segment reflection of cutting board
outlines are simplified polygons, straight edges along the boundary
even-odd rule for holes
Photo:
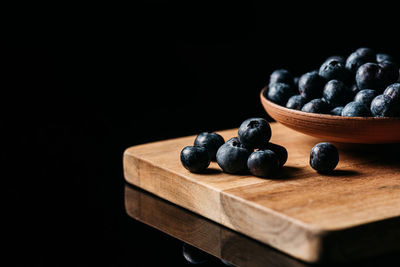
[[[193,144],[195,136],[186,137],[135,146],[127,149],[124,154],[124,169],[126,181],[221,224],[272,246],[297,258],[310,262],[314,262],[324,259],[347,260],[374,255],[400,248],[400,146],[396,145],[361,147],[340,147],[340,161],[333,175],[319,175],[308,165],[310,149],[320,140],[297,133],[279,124],[272,123],[272,142],[285,146],[289,154],[288,160],[277,179],[265,179],[244,175],[233,175],[222,173],[216,163],[212,163],[206,174],[193,174],[184,169],[180,162],[180,152],[183,147]],[[236,129],[218,132],[226,139],[237,135]]]

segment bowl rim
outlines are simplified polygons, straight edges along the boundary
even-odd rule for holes
[[[373,121],[371,120],[378,121],[399,121],[400,123],[400,117],[351,117],[341,116],[329,114],[324,114],[314,113],[304,112],[299,110],[291,109],[285,107],[277,104],[269,100],[264,96],[264,92],[267,88],[267,86],[266,86],[261,89],[260,95],[261,101],[266,103],[274,108],[286,113],[290,113],[294,115],[308,116],[312,118],[327,119],[331,120],[333,119],[337,120],[352,121]]]

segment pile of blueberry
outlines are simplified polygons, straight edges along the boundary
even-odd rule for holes
[[[246,120],[240,125],[237,137],[233,137],[226,141],[217,133],[204,132],[198,135],[194,142],[194,146],[186,146],[181,152],[180,157],[183,166],[190,171],[198,173],[206,170],[211,161],[216,161],[224,172],[232,174],[240,174],[248,171],[252,174],[259,177],[271,177],[281,167],[286,163],[288,155],[287,150],[282,146],[269,142],[271,135],[271,129],[269,124],[264,118],[251,118]]]
[[[359,48],[347,57],[335,56],[330,57],[320,66],[319,70],[310,71],[298,77],[294,77],[288,70],[283,69],[275,70],[270,76],[268,90],[264,90],[264,96],[273,102],[291,109],[300,110],[306,112],[328,114],[340,116],[357,117],[400,117],[400,70],[394,59],[389,54],[375,53],[371,48]]]

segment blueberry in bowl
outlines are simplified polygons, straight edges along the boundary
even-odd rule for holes
[[[313,71],[304,74],[299,78],[298,85],[299,92],[302,97],[308,100],[309,100],[322,97],[322,91],[324,87],[326,81],[323,77],[319,75],[317,71]]]
[[[326,103],[324,104],[318,100],[319,103],[327,107],[327,114],[307,112],[294,109],[290,109],[272,102],[263,96],[264,88],[260,94],[260,99],[263,106],[268,115],[278,122],[296,131],[312,136],[324,139],[328,141],[333,141],[343,143],[377,144],[388,143],[396,143],[400,142],[400,117],[375,117],[370,108],[369,117],[353,117],[341,116],[344,107],[332,107]],[[333,111],[337,112],[334,115]]]
[[[270,74],[269,84],[280,83],[288,84],[290,85],[294,85],[294,78],[293,76],[288,70],[284,69],[279,69],[274,71],[273,71],[271,75]]]
[[[400,105],[394,99],[387,95],[383,94],[376,96],[371,103],[370,109],[373,116],[378,117],[396,117],[400,116]]]
[[[341,115],[341,116],[348,117],[370,117],[371,115],[371,113],[368,107],[362,103],[353,101],[353,102],[348,103],[343,109]]]
[[[357,102],[364,104],[366,107],[370,107],[370,105],[372,101],[378,94],[379,93],[375,90],[369,89],[366,89],[359,91],[354,98],[354,101]]]
[[[331,109],[329,104],[321,98],[317,98],[319,99],[314,99],[307,103],[302,107],[301,111],[309,113],[316,113],[323,114],[327,114],[329,113]]]
[[[292,109],[301,110],[304,105],[307,101],[302,95],[293,95],[295,96],[291,96],[286,104],[286,107]]]
[[[286,71],[278,71],[271,77],[287,77],[285,78],[272,78],[270,84],[261,91],[260,98],[263,106],[269,115],[277,121],[299,132],[337,142],[360,143],[387,143],[400,142],[400,70],[394,58],[387,54],[379,53],[367,47],[361,47],[350,54],[347,58],[340,56],[332,56],[323,62],[319,69],[294,76]],[[299,77],[297,87],[292,82],[292,77]]]
[[[295,94],[295,91],[291,85],[284,83],[273,83],[269,85],[269,89],[265,91],[266,95],[266,97],[275,103],[282,105],[286,104],[288,100],[291,96]]]
[[[389,97],[394,101],[397,103],[400,103],[400,83],[395,83],[393,84],[388,86],[385,90],[383,94]]]
[[[352,94],[350,90],[342,81],[338,80],[331,80],[325,84],[323,92],[323,97],[326,102],[332,106],[343,106],[351,100],[352,96]]]
[[[319,70],[319,75],[326,79],[326,80],[330,80],[335,79],[340,80],[344,82],[348,82],[350,78],[350,74],[343,63],[336,58],[329,58],[322,64]]]

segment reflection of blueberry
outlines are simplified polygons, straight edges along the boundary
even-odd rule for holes
[[[399,116],[400,114],[400,105],[390,97],[386,95],[377,95],[379,96],[375,97],[371,103],[370,109],[373,116],[378,117],[392,117]]]
[[[230,264],[230,263],[223,259],[221,259],[221,261],[224,265],[232,267],[235,265]]]
[[[372,101],[378,94],[375,90],[369,89],[365,89],[360,91],[359,91],[354,98],[354,101],[357,102],[364,104],[366,107],[370,107],[370,105]]]
[[[291,85],[293,85],[294,79],[293,75],[287,70],[285,69],[279,69],[272,72],[272,74],[270,76],[269,84],[278,83],[283,83]]]
[[[310,163],[311,167],[321,173],[328,173],[334,170],[334,169],[337,165],[339,161],[339,156],[338,151],[335,146],[330,143],[326,142],[325,142],[315,145],[312,149],[310,155]]]
[[[261,118],[251,118],[244,121],[240,126],[238,130],[238,137],[240,142],[245,146],[251,148],[256,148],[262,145],[266,142],[268,142],[271,137],[271,129],[269,123],[265,119]]]
[[[295,95],[291,97],[290,97],[287,103],[286,102],[286,107],[292,109],[301,110],[301,109],[306,102],[307,102],[305,98],[300,95]]]
[[[324,78],[319,75],[318,72],[313,71],[304,74],[300,77],[298,86],[300,95],[301,95],[308,100],[320,97],[322,96],[322,92],[325,82],[326,82]]]
[[[330,58],[325,61],[321,66],[319,70],[319,75],[323,77],[327,80],[331,80],[335,79],[340,80],[344,82],[347,82],[349,78],[349,74],[343,63],[334,58]]]
[[[389,85],[394,83],[398,80],[399,76],[399,69],[396,63],[386,61],[379,63],[380,68],[381,66],[382,72],[382,84],[383,88],[387,87]]]
[[[256,176],[261,177],[267,177],[274,173],[278,169],[279,165],[279,163],[277,155],[273,151],[269,150],[258,150],[254,152],[248,157],[247,165],[251,173]]]
[[[383,85],[383,74],[382,69],[378,64],[372,63],[366,63],[364,64],[358,68],[356,75],[356,80],[357,86],[360,90],[365,89],[371,89],[380,90]]]
[[[337,80],[330,80],[325,86],[323,92],[323,97],[326,101],[329,104],[333,106],[342,106],[349,102],[351,100],[352,96],[352,95],[349,88],[341,81]]]
[[[218,150],[216,155],[216,159],[218,164],[224,172],[235,174],[236,173],[240,173],[247,170],[247,160],[249,155],[251,154],[252,150],[246,147],[241,143],[237,137],[233,137],[223,144]]]
[[[210,161],[207,149],[204,147],[190,146],[186,146],[181,152],[180,157],[182,165],[191,172],[195,172],[196,173],[204,171],[209,165]]]
[[[205,263],[211,259],[210,255],[197,248],[186,243],[184,243],[183,246],[182,250],[184,258],[190,263],[193,264],[201,264]]]
[[[215,161],[216,159],[216,153],[219,147],[224,144],[225,141],[224,141],[223,137],[216,133],[212,132],[203,132],[198,135],[195,140],[194,143],[195,146],[201,146],[206,148],[209,154],[209,159]]]
[[[287,102],[290,97],[291,96],[295,94],[295,92],[293,88],[288,84],[282,83],[272,83],[274,84],[270,84],[268,90],[266,90],[266,94],[267,98],[273,102],[284,106]]]
[[[265,150],[267,149],[272,151],[277,155],[279,163],[279,166],[282,167],[286,162],[288,157],[288,153],[285,147],[270,142],[266,142],[261,148],[260,146],[260,149]]]
[[[338,107],[336,107],[330,111],[330,114],[338,116],[341,116],[342,112],[342,111],[344,107],[340,106]]]
[[[367,117],[371,116],[370,109],[369,111],[368,106],[364,105],[363,103],[357,102],[350,102],[343,108],[342,113],[341,115],[347,117]]]
[[[376,55],[376,62],[379,63],[386,61],[393,62],[394,62],[393,56],[392,58],[390,55],[383,53],[379,53],[377,54]]]
[[[305,104],[301,110],[302,111],[312,113],[318,113],[327,114],[329,113],[331,109],[328,103],[321,99],[314,99],[309,102]]]
[[[400,103],[400,83],[394,83],[386,88],[383,94],[393,99],[395,102]]]

